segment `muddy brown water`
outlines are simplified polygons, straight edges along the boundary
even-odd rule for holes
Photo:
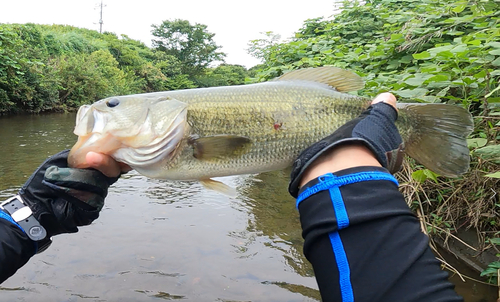
[[[223,182],[237,188],[238,194],[235,199],[205,189],[197,182],[173,182],[148,179],[132,171],[121,178],[111,189],[100,218],[90,226],[81,228],[80,233],[56,236],[52,245],[47,251],[34,257],[12,277],[0,285],[0,301],[148,301],[171,300],[200,301],[319,301],[320,297],[311,267],[303,255],[300,225],[294,202],[286,190],[288,180],[284,172],[222,178]],[[72,133],[75,117],[73,113],[0,117],[0,199],[5,199],[13,195],[42,161],[49,156],[72,146],[77,139]],[[454,279],[458,290],[468,302],[495,301],[494,288],[471,282]]]

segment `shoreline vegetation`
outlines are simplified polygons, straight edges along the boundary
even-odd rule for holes
[[[318,18],[306,20],[291,39],[283,41],[272,32],[266,32],[263,38],[250,41],[248,52],[264,62],[248,70],[242,66],[223,64],[224,55],[212,39],[214,35],[206,30],[206,26],[182,20],[166,21],[153,27],[154,38],[152,49],[130,37],[61,25],[0,24],[0,115],[62,111],[70,111],[108,96],[202,87],[234,85],[270,80],[294,69],[332,65],[354,71],[364,78],[366,85],[358,94],[373,97],[380,92],[391,91],[402,101],[450,103],[465,107],[474,115],[475,129],[468,140],[471,153],[471,169],[460,178],[452,179],[441,177],[411,161],[398,176],[410,206],[421,220],[423,230],[433,237],[461,241],[459,233],[474,231],[478,239],[473,246],[465,242],[473,258],[485,252],[493,256],[487,263],[481,263],[482,275],[495,285],[500,274],[500,2],[490,1],[435,0],[351,0],[337,6],[338,14],[329,19]],[[223,63],[216,67],[211,67],[215,62]]]
[[[255,73],[240,65],[223,64],[224,53],[218,52],[219,47],[211,40],[214,35],[206,31],[206,26],[198,24],[192,25],[186,20],[163,21],[154,31],[153,49],[143,43],[123,35],[119,37],[112,33],[106,32],[101,34],[96,31],[65,25],[11,24],[0,24],[0,115],[20,113],[30,113],[70,111],[103,98],[115,95],[123,95],[200,87],[235,85],[245,83],[245,79]],[[168,45],[166,41],[172,41],[174,34],[178,41]],[[216,62],[223,63],[213,68],[208,66]]]

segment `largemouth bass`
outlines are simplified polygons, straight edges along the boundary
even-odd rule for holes
[[[78,137],[78,141],[71,150],[68,161],[71,167],[85,167],[86,152],[93,151],[110,155],[118,161],[123,162],[147,177],[174,180],[199,180],[207,187],[221,191],[229,190],[223,184],[210,178],[215,177],[263,172],[282,169],[290,165],[303,150],[315,142],[327,136],[348,121],[356,117],[369,106],[370,99],[346,93],[360,89],[364,86],[362,79],[353,72],[329,66],[298,70],[290,72],[273,81],[249,85],[192,89],[112,97],[80,107],[74,132]],[[443,104],[400,104],[397,125],[405,144],[407,154],[428,168],[441,175],[455,177],[467,171],[469,167],[469,151],[465,140],[473,128],[472,118],[468,111],[458,106]]]

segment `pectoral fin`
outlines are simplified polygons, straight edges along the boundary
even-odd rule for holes
[[[195,139],[191,139],[190,143],[193,147],[193,156],[200,160],[224,159],[238,157],[248,152],[251,145],[251,141],[249,138],[235,135],[220,135],[218,136],[213,136],[203,137]]]
[[[236,196],[236,192],[235,188],[230,187],[222,182],[211,179],[204,179],[200,180],[200,182],[205,188],[216,191],[222,193],[231,197],[235,197]]]

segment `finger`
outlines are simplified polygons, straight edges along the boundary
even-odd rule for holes
[[[379,94],[375,99],[374,98],[371,104],[375,104],[381,102],[383,102],[389,104],[395,108],[397,111],[396,103],[397,105],[397,101],[395,96],[391,93],[385,92],[387,93],[383,93]]]
[[[118,162],[119,165],[121,169],[121,172],[125,173],[131,171],[132,169],[131,167],[124,163],[120,162]]]
[[[122,170],[119,163],[109,156],[102,154],[94,152],[88,152],[86,155],[86,159],[87,163],[90,167],[100,171],[100,172],[109,177],[116,177],[120,175]]]

